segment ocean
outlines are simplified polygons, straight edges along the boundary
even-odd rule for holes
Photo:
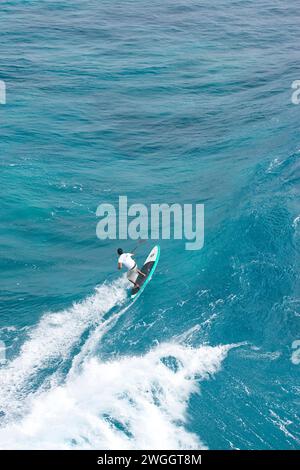
[[[1,5],[0,79],[6,86],[6,104],[1,104],[0,175],[0,334],[2,359],[0,369],[0,449],[300,449],[300,293],[299,270],[300,236],[300,106],[292,102],[292,83],[300,78],[299,46],[300,18],[298,4],[287,0],[217,0],[213,2],[192,0],[62,0],[2,0]],[[130,251],[136,241],[100,240],[96,235],[98,204],[117,204],[119,195],[127,195],[129,203],[205,204],[205,240],[202,250],[185,250],[185,240],[160,240],[161,257],[152,280],[138,300],[132,304],[125,274],[117,271],[117,247]],[[140,266],[156,241],[149,240],[138,247],[137,260]]]

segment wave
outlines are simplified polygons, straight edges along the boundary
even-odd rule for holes
[[[126,303],[128,282],[125,277],[99,286],[93,295],[65,310],[55,313],[46,313],[34,328],[26,331],[28,335],[17,357],[0,370],[1,393],[0,398],[0,416],[2,423],[0,430],[1,448],[28,449],[151,449],[205,449],[198,436],[188,430],[188,405],[191,394],[199,392],[199,383],[219,371],[222,363],[232,345],[212,347],[208,346],[192,347],[187,344],[193,330],[171,342],[161,344],[140,356],[125,356],[103,361],[96,355],[100,340],[115,324],[119,317],[131,307],[132,303]]]
[[[59,371],[71,357],[73,350],[79,342],[84,333],[101,322],[106,313],[114,307],[123,303],[127,296],[126,292],[127,280],[123,277],[111,283],[105,283],[97,287],[94,294],[79,303],[75,303],[68,309],[55,313],[48,313],[44,314],[38,324],[28,333],[28,337],[21,348],[19,355],[6,366],[0,369],[0,381],[1,385],[0,402],[0,417],[6,421],[16,414],[23,414],[25,406],[23,402],[26,397],[42,387],[43,382],[45,386],[51,372],[51,385],[59,375]],[[56,374],[52,375],[54,370]]]
[[[207,379],[218,371],[231,346],[203,346],[194,348],[174,343],[165,343],[158,346],[141,356],[122,357],[110,361],[102,362],[96,357],[89,357],[82,365],[80,373],[69,375],[63,385],[59,385],[41,393],[32,400],[28,414],[19,422],[10,423],[0,430],[0,438],[3,448],[38,449],[171,449],[202,449],[206,447],[195,434],[186,430],[188,403],[191,394],[199,392],[199,381]]]

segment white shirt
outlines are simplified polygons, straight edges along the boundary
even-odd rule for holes
[[[133,254],[131,253],[124,253],[119,257],[118,262],[119,263],[120,263],[129,270],[133,269],[136,263],[135,262],[132,258]]]

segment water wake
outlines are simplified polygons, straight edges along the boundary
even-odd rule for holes
[[[121,305],[126,300],[126,279],[122,278],[110,284],[105,283],[96,288],[95,293],[80,303],[76,303],[70,308],[60,312],[44,314],[37,326],[30,331],[28,338],[21,348],[20,354],[6,366],[0,369],[0,381],[1,385],[0,402],[0,413],[5,421],[17,413],[23,413],[24,399],[34,392],[36,388],[41,388],[41,381],[45,381],[51,372],[56,371],[56,375],[51,374],[52,385],[58,375],[58,368],[64,364],[70,358],[73,349],[80,340],[81,336],[90,328],[100,323],[104,315],[117,305]]]

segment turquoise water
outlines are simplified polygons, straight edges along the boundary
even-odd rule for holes
[[[300,77],[299,48],[299,12],[296,4],[284,0],[199,2],[195,0],[137,1],[95,0],[33,1],[1,1],[0,79],[7,83],[7,105],[0,105],[1,133],[1,180],[0,273],[1,289],[0,338],[6,345],[7,362],[0,367],[0,448],[130,448],[295,449],[300,447],[299,390],[300,359],[295,341],[300,340],[299,257],[300,226],[299,199],[300,106],[291,104],[291,83]],[[161,258],[151,283],[134,305],[129,303],[127,282],[116,270],[116,241],[100,241],[96,236],[96,207],[102,202],[117,204],[119,195],[127,195],[130,202],[205,203],[205,245],[201,251],[185,251],[185,241],[160,240]],[[142,263],[155,241],[140,245],[137,262]],[[131,250],[134,242],[127,241],[122,246]]]

